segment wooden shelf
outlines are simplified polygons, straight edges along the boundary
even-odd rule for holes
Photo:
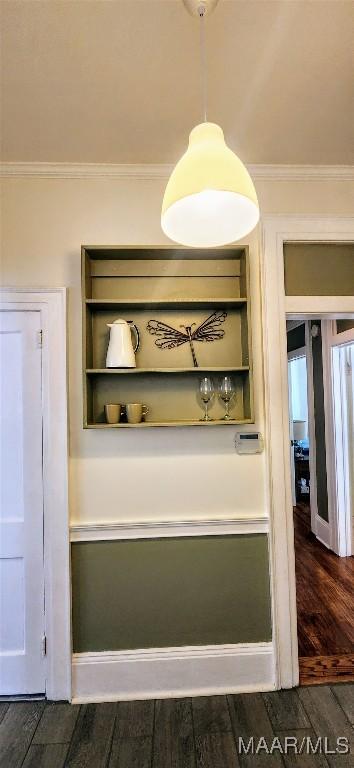
[[[124,375],[129,374],[133,375],[142,374],[178,374],[193,373],[197,374],[206,373],[238,373],[249,372],[249,366],[231,367],[216,367],[211,366],[207,367],[196,367],[174,368],[108,368],[100,368],[86,369],[86,375]]]
[[[182,298],[158,299],[86,299],[86,307],[97,310],[122,309],[142,308],[155,309],[163,309],[167,308],[172,309],[180,309],[184,308],[188,309],[203,309],[211,307],[241,307],[247,304],[248,298],[222,298]]]
[[[245,424],[252,423],[252,419],[234,420],[225,420],[211,420],[207,422],[199,420],[182,421],[184,420],[157,422],[147,421],[136,424],[132,424],[121,422],[117,424],[97,423],[90,424],[85,425],[86,428],[101,429],[139,428],[158,427],[170,427],[203,426],[235,426]]]

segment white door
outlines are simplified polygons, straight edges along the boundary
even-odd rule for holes
[[[0,311],[0,417],[1,433],[0,446],[1,460],[0,480],[1,484],[0,505],[0,695],[41,693],[45,691],[45,670],[43,654],[44,617],[43,520],[42,444],[42,370],[40,334],[40,311]]]

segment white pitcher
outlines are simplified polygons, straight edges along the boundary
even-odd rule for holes
[[[122,319],[118,319],[106,326],[110,328],[110,336],[106,359],[106,368],[136,368],[135,353],[139,346],[139,333],[137,328],[133,322]],[[131,332],[132,331],[135,337],[135,346],[133,347]]]

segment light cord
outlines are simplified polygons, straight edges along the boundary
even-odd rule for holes
[[[200,26],[200,60],[201,74],[202,92],[202,96],[203,112],[204,122],[207,122],[207,73],[206,50],[205,20],[205,6],[201,3],[199,8]]]

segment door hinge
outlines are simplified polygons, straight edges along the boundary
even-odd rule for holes
[[[42,329],[37,332],[37,348],[42,348],[43,344],[43,331]]]
[[[45,655],[46,657],[47,649],[47,639],[45,633],[42,637],[41,642],[41,650],[43,658]]]

